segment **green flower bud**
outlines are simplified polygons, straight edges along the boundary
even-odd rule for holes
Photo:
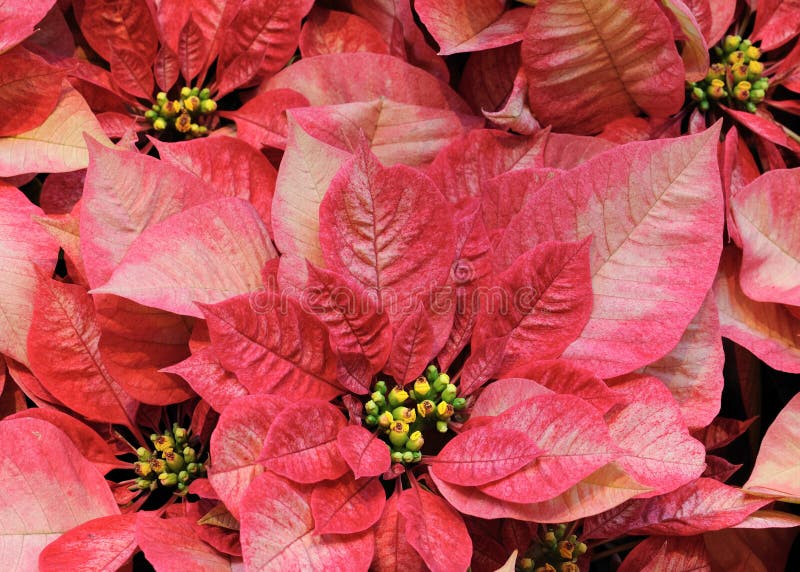
[[[734,97],[738,100],[744,102],[748,100],[750,96],[750,90],[752,86],[749,82],[745,81],[740,81],[734,88]]]
[[[207,88],[203,88],[203,89],[199,91],[197,95],[201,100],[205,100],[209,98],[210,96],[210,90]]]
[[[421,418],[425,418],[429,417],[435,414],[436,407],[432,400],[425,400],[417,404],[417,410]]]
[[[414,390],[417,400],[424,399],[428,396],[431,391],[431,387],[428,381],[424,377],[420,377],[415,380],[414,386]]]
[[[452,403],[456,397],[458,392],[457,388],[454,384],[450,383],[445,388],[442,392],[441,399],[448,403]]]
[[[548,531],[543,538],[543,543],[554,548],[557,543],[557,539],[553,531]]]
[[[186,469],[186,470],[189,474],[194,475],[200,472],[200,464],[194,462],[192,463],[187,464]]]
[[[433,389],[438,393],[442,392],[447,386],[450,382],[450,376],[445,373],[439,375],[433,384]]]
[[[165,473],[160,474],[158,478],[161,485],[166,486],[176,486],[178,483],[178,475],[174,473]]]
[[[162,131],[166,129],[167,125],[167,123],[165,119],[161,117],[157,117],[153,122],[153,128],[158,131]]]
[[[185,462],[182,456],[173,450],[169,450],[164,452],[164,459],[167,465],[171,471],[176,472],[180,471],[185,466]]]
[[[151,454],[149,450],[144,447],[139,447],[136,452],[139,461],[147,461],[151,458]]]
[[[385,382],[385,381],[380,380],[382,381],[378,381],[375,385],[375,390],[379,392],[383,395],[386,395],[388,390],[387,386]]]
[[[708,100],[704,100],[700,102],[699,101],[698,107],[703,111],[708,111],[710,108],[710,104]]]
[[[438,368],[434,365],[429,365],[426,369],[424,374],[426,378],[430,383],[434,383],[439,375]]]
[[[146,490],[151,488],[152,481],[142,478],[140,478],[136,480],[136,487],[141,490]]]
[[[707,74],[705,79],[710,82],[714,79],[724,79],[726,74],[726,65],[719,63],[715,63],[708,68]]]
[[[586,553],[588,548],[586,544],[582,542],[580,542],[575,545],[575,548],[573,552],[573,556],[575,557],[579,557]]]
[[[201,108],[201,100],[196,96],[188,96],[184,101],[184,106],[187,111],[191,112],[195,112]]]
[[[372,400],[380,407],[385,407],[387,402],[385,396],[381,393],[375,390],[370,396]]]
[[[692,88],[691,92],[691,96],[694,101],[701,101],[706,98],[705,97],[706,95],[704,90],[699,87],[696,86]]]
[[[725,52],[729,53],[734,51],[738,49],[742,40],[741,36],[735,35],[729,35],[724,38],[723,48]]]
[[[412,451],[420,451],[424,443],[424,439],[420,431],[416,431],[411,433],[405,445],[407,450]]]
[[[394,419],[391,413],[387,411],[383,413],[378,417],[378,425],[384,429],[388,429],[394,421]]]
[[[412,457],[412,462],[416,463],[417,462],[421,461],[422,457],[422,456],[421,452],[417,451],[412,451],[413,459]]]
[[[380,409],[378,406],[373,400],[369,400],[365,405],[365,410],[369,416],[370,415],[376,416],[380,413]]]
[[[748,63],[747,69],[747,79],[752,82],[760,79],[761,75],[764,71],[764,67],[763,63],[753,60]]]
[[[391,454],[391,458],[393,462],[398,463],[402,463],[403,461],[403,452],[401,451],[393,451]]]
[[[436,430],[440,433],[446,433],[448,430],[448,426],[447,421],[439,420],[437,421],[436,422]]]
[[[389,438],[392,444],[396,447],[403,447],[408,440],[409,425],[401,421],[397,421],[391,424],[389,434]]]
[[[217,103],[211,99],[201,100],[200,109],[201,113],[206,114],[212,113],[217,110]]]
[[[565,524],[560,524],[555,527],[554,532],[555,534],[557,539],[563,539],[564,536],[567,528]]]
[[[458,397],[454,399],[452,403],[453,407],[456,411],[459,411],[464,410],[467,404],[467,400],[466,399],[461,397]]]
[[[766,93],[762,90],[750,90],[750,101],[755,104],[762,102],[764,100]]]
[[[156,98],[157,103],[158,103],[163,106],[167,101],[168,99],[167,94],[162,91],[157,93]]]
[[[369,426],[374,426],[378,424],[378,417],[374,415],[369,415],[365,417],[365,423]]]
[[[409,396],[407,392],[402,388],[398,386],[394,386],[388,395],[388,402],[391,407],[397,407],[403,404],[407,400]]]
[[[185,99],[191,95],[191,88],[185,86],[181,88],[180,93],[181,97]]]
[[[181,495],[185,495],[187,490],[187,485],[184,483],[180,482],[179,481],[177,485],[176,484],[177,494]]]
[[[407,424],[410,424],[416,421],[416,409],[410,408],[403,406],[399,407],[395,408],[392,412],[393,417],[395,420],[402,421]]]
[[[727,58],[727,62],[732,66],[745,63],[745,56],[744,52],[738,50],[729,54]]]
[[[187,471],[183,470],[178,473],[178,480],[181,482],[188,482],[191,478],[189,473]]]
[[[743,39],[739,45],[738,48],[740,50],[746,52],[747,49],[752,46],[752,41],[748,39]]]
[[[152,110],[158,113],[160,112],[161,108],[162,107],[158,104],[153,104],[151,107]]]
[[[747,80],[749,66],[744,64],[740,64],[731,67],[733,80],[735,84]]]
[[[155,120],[158,116],[157,112],[151,109],[146,111],[145,110],[144,117],[151,121]]]
[[[763,77],[754,82],[752,85],[753,89],[761,90],[766,91],[769,87],[769,78]]]
[[[196,450],[191,447],[186,446],[182,452],[185,462],[190,463],[196,461]]]
[[[188,437],[188,433],[186,429],[179,427],[178,427],[174,429],[174,438],[178,441],[186,441],[187,437]]]
[[[200,88],[198,87],[193,87],[190,92],[191,96],[199,96]]]
[[[760,49],[754,46],[749,46],[745,51],[745,56],[748,60],[753,61],[757,60],[761,57],[761,53]]]
[[[403,462],[407,464],[413,463],[414,459],[414,453],[410,451],[405,451],[403,454]]]
[[[745,103],[745,108],[748,112],[753,113],[755,113],[757,109],[757,105],[752,102],[748,101],[746,102]]]

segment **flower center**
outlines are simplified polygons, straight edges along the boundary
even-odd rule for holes
[[[160,486],[174,489],[176,494],[185,495],[189,485],[194,479],[206,476],[206,470],[204,464],[198,461],[198,457],[196,449],[190,445],[191,438],[188,431],[174,423],[172,431],[166,431],[160,435],[155,433],[150,436],[155,450],[151,451],[144,447],[138,447],[137,452],[138,459],[133,465],[138,478],[130,490],[145,490],[154,491]]]
[[[191,138],[205,136],[208,132],[207,125],[211,115],[217,110],[217,102],[210,97],[210,92],[208,88],[203,89],[183,87],[178,99],[170,100],[165,92],[159,92],[156,97],[156,101],[149,110],[145,112],[145,116],[151,123],[154,129],[159,132],[171,130]]]
[[[725,102],[728,106],[755,114],[758,104],[764,100],[769,84],[769,79],[762,76],[765,66],[760,62],[761,52],[749,39],[728,35],[720,46],[716,46],[712,52],[712,63],[705,78],[698,82],[691,82],[686,85],[692,98],[702,111],[708,111],[714,102]]]
[[[522,558],[518,559],[517,570],[524,572],[581,572],[577,562],[579,557],[586,553],[588,547],[583,543],[578,541],[576,535],[572,534],[566,536],[567,529],[566,525],[561,524],[553,527],[548,525],[543,535],[535,537],[532,543]]]
[[[449,424],[454,415],[466,407],[466,400],[457,396],[458,390],[446,373],[440,373],[436,367],[432,365],[414,382],[413,389],[407,391],[401,386],[396,386],[389,390],[385,381],[378,381],[373,392],[365,405],[366,414],[365,425],[378,429],[391,448],[391,457],[394,462],[409,465],[420,461],[426,434],[430,435],[434,431],[440,434],[447,433]]]

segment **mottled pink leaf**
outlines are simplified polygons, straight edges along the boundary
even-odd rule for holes
[[[498,416],[518,403],[534,397],[551,395],[555,392],[530,379],[512,377],[494,381],[484,388],[470,409],[471,419],[487,416]],[[467,424],[471,425],[472,421]]]
[[[346,425],[347,421],[341,412],[332,404],[319,400],[301,400],[285,408],[274,420],[270,427],[265,441],[260,460],[271,471],[301,483],[314,483],[328,479],[336,479],[348,471],[348,466],[339,453],[337,445],[337,435]]]
[[[527,78],[524,71],[520,69],[515,78],[512,89],[504,105],[496,111],[482,110],[483,115],[494,124],[507,131],[511,131],[524,135],[531,135],[542,127],[533,115],[528,104],[528,87]]]
[[[522,63],[528,77],[531,108],[535,117],[544,125],[552,125],[555,130],[590,134],[600,131],[604,124],[619,117],[638,114],[640,109],[651,116],[667,116],[678,111],[684,100],[684,68],[676,49],[668,20],[655,3],[625,0],[611,4],[600,0],[540,0],[523,36]]]
[[[275,89],[255,96],[238,109],[234,111],[220,111],[221,116],[233,120],[237,127],[237,137],[256,148],[269,147],[284,149],[287,145],[287,137],[290,130],[288,126],[285,111],[292,108],[306,107],[310,104],[305,97],[291,89]]]
[[[367,375],[359,386],[347,388],[356,393],[363,394],[369,392],[371,377],[383,368],[391,350],[392,331],[386,315],[379,312],[374,298],[356,281],[336,273],[307,264],[307,280],[303,300],[325,323],[331,335],[332,342],[340,354],[357,354],[364,357],[368,365]]]
[[[469,197],[481,197],[483,190],[483,185],[487,180],[512,170],[541,167],[541,153],[547,139],[546,135],[527,137],[517,136],[487,129],[488,130],[473,130],[453,142],[441,151],[427,171],[444,195],[452,203],[461,207]]]
[[[0,138],[0,177],[8,177],[24,173],[73,171],[87,167],[89,160],[89,156],[84,138],[85,133],[108,147],[112,145],[83,97],[65,81],[61,84],[59,98],[54,110],[42,123],[32,129],[12,136]]]
[[[287,570],[308,570],[335,569],[359,571],[366,571],[369,567],[375,548],[373,533],[369,530],[359,534],[337,535],[320,535],[314,533],[314,522],[309,504],[309,495],[283,480],[266,472],[257,478],[250,487],[242,502],[241,538],[243,557],[247,569],[268,572],[283,572]]]
[[[678,537],[653,536],[642,541],[629,553],[619,568],[617,572],[668,572],[679,570],[698,572],[712,572],[711,561],[704,542],[702,536]]]
[[[615,386],[612,389],[626,399],[627,405],[612,409],[605,417],[611,437],[624,453],[616,461],[636,482],[654,489],[647,496],[653,496],[671,491],[699,477],[705,469],[705,449],[703,444],[691,437],[682,418],[678,404],[664,385],[655,378],[639,377]]]
[[[577,135],[554,133],[550,133],[546,141],[543,159],[543,166],[548,168],[569,170],[608,150],[615,148],[616,144],[599,137],[588,137]]]
[[[471,53],[465,64],[458,87],[459,92],[473,108],[475,113],[483,111],[494,111],[500,108],[507,99],[512,90],[516,76],[520,68],[520,48],[519,43],[498,48]]]
[[[713,294],[709,293],[697,314],[692,320],[677,345],[664,357],[640,370],[644,374],[655,376],[665,384],[679,404],[684,420],[689,427],[702,427],[708,425],[719,412],[724,381],[722,370],[724,362],[724,354],[720,338],[718,313]]]
[[[14,570],[37,570],[39,554],[46,545],[62,534],[83,523],[99,517],[120,514],[113,496],[101,474],[91,462],[86,460],[63,432],[47,422],[35,419],[17,419],[0,421],[0,499],[0,535],[4,539],[0,548],[0,562],[7,566],[12,562]]]
[[[54,396],[73,410],[92,420],[131,426],[138,404],[109,373],[98,350],[100,331],[92,299],[82,286],[61,283],[49,278],[49,274],[40,271],[30,331],[28,337],[28,352],[31,371]]]
[[[699,309],[712,282],[721,246],[719,239],[724,220],[716,151],[719,125],[700,134],[679,138],[626,144],[588,161],[565,176],[556,178],[531,195],[510,224],[496,252],[506,267],[532,246],[546,240],[573,241],[594,234],[590,249],[593,299],[592,315],[580,336],[564,353],[563,357],[580,362],[603,378],[630,372],[663,356],[677,344],[686,328]]]
[[[5,52],[35,32],[35,27],[46,15],[55,2],[54,0],[35,0],[28,2],[11,1],[4,3],[0,17],[0,53]]]
[[[81,197],[86,175],[86,169],[64,173],[52,173],[47,176],[41,190],[39,203],[43,211],[48,214],[65,214],[70,212]]]
[[[354,14],[334,10],[330,10],[317,6],[310,13],[303,26],[299,39],[299,46],[302,56],[306,58],[322,54],[363,51],[376,53],[389,54],[390,50],[379,31],[372,26],[368,21]]]
[[[510,518],[524,521],[542,523],[560,523],[593,515],[612,508],[641,493],[646,492],[647,488],[637,484],[613,462],[596,471],[554,498],[536,503],[521,503],[499,500],[484,493],[477,487],[463,487],[451,484],[433,477],[441,494],[462,513],[473,515],[483,519]]]
[[[774,510],[758,510],[751,514],[733,528],[743,529],[780,528],[791,528],[800,526],[800,516],[785,512]]]
[[[0,183],[0,263],[3,269],[3,279],[0,285],[0,352],[25,365],[29,364],[26,343],[32,318],[37,280],[35,265],[49,269],[54,269],[59,247],[46,230],[32,220],[33,216],[42,215],[41,210],[29,202],[22,192],[4,183]]]
[[[107,281],[133,242],[145,228],[187,208],[220,197],[217,193],[207,187],[198,179],[187,185],[187,180],[192,180],[184,171],[136,152],[109,150],[90,140],[90,162],[86,178],[80,213],[81,253],[85,262],[90,285],[96,288]]]
[[[424,307],[419,304],[416,310],[410,313],[397,323],[394,328],[391,353],[385,367],[385,371],[394,378],[396,382],[402,386],[412,381],[421,375],[433,356],[434,338],[431,322]]]
[[[800,248],[800,234],[793,216],[787,210],[787,206],[795,204],[800,196],[800,169],[768,171],[731,198],[732,211],[740,237],[743,251],[742,264],[739,275],[741,290],[751,299],[762,302],[772,302],[800,306]]]
[[[229,137],[210,137],[190,141],[170,144],[156,143],[160,158],[166,163],[181,168],[206,182],[223,196],[240,198],[249,201],[255,208],[267,227],[271,232],[271,205],[275,188],[276,170],[264,156],[245,142]]]
[[[444,499],[415,484],[410,488],[401,492],[397,507],[398,511],[405,519],[405,536],[408,542],[419,554],[432,572],[466,571],[470,564],[472,553],[472,543],[462,518]]]
[[[443,480],[463,486],[473,486],[485,484],[502,478],[516,471],[529,463],[543,452],[527,434],[520,431],[490,427],[479,427],[458,435],[445,446],[436,457],[430,460],[430,471]]]
[[[327,54],[301,60],[288,67],[260,86],[259,93],[280,88],[293,89],[305,97],[312,106],[345,103],[356,101],[371,101],[382,97],[400,103],[447,109],[469,115],[470,109],[456,93],[444,82],[420,69],[392,56],[363,52],[355,53]]]
[[[391,462],[389,449],[385,442],[362,426],[350,425],[341,429],[337,436],[337,445],[339,452],[353,472],[356,479],[363,477],[379,476],[389,469]]]
[[[399,163],[414,166],[430,163],[441,149],[470,128],[483,126],[483,121],[472,116],[459,115],[452,110],[398,102],[383,97],[370,101],[361,101],[325,106],[317,106],[292,110],[292,117],[304,131],[318,140],[346,151],[352,151],[366,134],[371,150],[384,165],[391,165]]]
[[[529,361],[556,358],[574,341],[586,324],[592,309],[592,295],[589,259],[590,239],[577,243],[541,243],[517,259],[510,268],[496,277],[494,291],[501,296],[492,296],[485,306],[480,309],[472,340],[473,352],[480,353],[486,341],[492,339],[504,339],[504,358],[496,374],[500,376]]]
[[[59,572],[67,569],[77,572],[115,572],[125,565],[137,549],[135,529],[137,517],[135,513],[106,516],[88,521],[70,530],[48,545],[40,554],[38,563],[40,572]]]
[[[248,394],[247,390],[236,378],[234,374],[224,369],[211,348],[205,348],[195,352],[185,360],[161,370],[182,377],[199,396],[218,412],[223,412],[232,401]]]
[[[737,110],[729,108],[723,106],[724,111],[734,119],[759,137],[774,144],[779,145],[797,153],[800,152],[800,144],[788,136],[780,124],[776,121],[766,112],[762,111],[762,115]]]
[[[144,0],[122,0],[112,3],[101,0],[84,0],[76,4],[76,19],[91,48],[108,62],[112,62],[115,53],[126,52],[135,55],[142,60],[143,65],[150,65],[155,57],[158,44],[158,35],[154,20],[147,4]],[[145,97],[153,95],[148,93]]]
[[[60,85],[65,75],[62,69],[49,64],[42,58],[21,47],[2,55],[0,59],[0,105],[15,112],[5,114],[0,120],[0,136],[14,135],[33,129],[43,123],[56,106],[59,99],[59,91],[52,88],[53,85]]]
[[[710,455],[706,455],[706,468],[701,476],[712,478],[721,482],[726,482],[744,465],[740,464],[734,464],[721,457]]]
[[[707,478],[701,478],[668,494],[647,499],[634,500],[602,514],[584,521],[584,537],[589,538],[611,538],[629,533],[638,535],[659,534],[689,536],[713,530],[718,530],[739,524],[745,517],[772,501],[747,495],[741,490]]]
[[[324,265],[319,236],[319,207],[332,180],[350,154],[310,136],[294,121],[290,119],[288,140],[277,178],[272,211],[272,222],[276,246],[283,255],[290,254],[303,258],[318,266]]]
[[[396,492],[386,502],[383,513],[375,528],[375,553],[372,566],[376,572],[423,572],[427,569],[424,562],[420,556],[407,540],[405,534],[405,519],[398,509],[398,504],[400,493]]]
[[[103,475],[116,468],[130,468],[130,464],[118,459],[109,445],[104,439],[88,426],[76,418],[55,409],[37,407],[28,409],[6,417],[6,419],[31,418],[45,421],[59,428],[71,441],[80,452],[82,456],[93,463]]]
[[[199,572],[224,572],[232,569],[230,559],[201,540],[194,529],[189,518],[183,517],[161,518],[154,512],[138,512],[136,523],[136,540],[148,561],[158,570],[168,570],[174,568],[176,562],[181,562],[180,566],[185,566]]]
[[[774,49],[788,42],[800,32],[800,20],[798,16],[800,5],[796,0],[766,0],[758,4],[753,40],[761,40],[761,48],[766,51]]]
[[[280,0],[243,0],[221,43],[219,54],[218,87],[219,95],[224,95],[259,75],[269,76],[280,70],[292,56],[296,48],[300,32],[300,22],[309,11],[313,3],[311,0],[302,0],[295,2],[284,2]]]
[[[356,479],[347,473],[336,481],[325,481],[315,486],[310,498],[310,504],[317,534],[348,534],[357,533],[371,528],[381,517],[386,500],[386,495],[380,480],[373,478]]]
[[[708,47],[697,18],[688,5],[681,0],[663,0],[662,2],[665,8],[670,11],[677,21],[680,29],[686,37],[681,54],[684,64],[686,81],[693,82],[704,80],[710,63]]]
[[[509,375],[529,379],[546,388],[559,394],[574,395],[580,397],[597,408],[600,412],[605,413],[615,405],[625,401],[620,395],[611,390],[605,382],[590,371],[567,360],[545,360],[530,363],[515,369]],[[481,399],[488,390],[491,386],[481,394]]]
[[[327,329],[320,320],[305,310],[297,300],[269,293],[262,297],[239,296],[213,306],[203,306],[208,323],[213,347],[221,364],[236,375],[239,381],[252,393],[275,393],[296,397],[315,397],[328,400],[342,392],[336,381],[336,357],[330,345]]]
[[[253,395],[239,398],[231,401],[231,406],[226,408],[220,417],[210,442],[211,462],[208,469],[209,481],[234,518],[240,519],[240,503],[251,482],[265,470],[258,460],[269,429],[275,418],[287,406],[287,401],[280,397],[268,395]]]
[[[527,434],[542,452],[532,462],[516,472],[504,478],[480,487],[483,492],[498,499],[519,503],[534,503],[551,499],[568,489],[601,467],[619,456],[618,450],[613,443],[601,414],[597,409],[577,397],[562,395],[545,395],[527,399],[506,411],[492,422],[493,428],[515,430]]]
[[[784,305],[752,301],[743,293],[739,284],[738,275],[741,254],[733,247],[726,247],[723,253],[719,272],[713,288],[719,312],[721,334],[747,349],[773,368],[793,373],[800,373],[800,318],[794,315]]]
[[[441,55],[484,50],[512,44],[522,40],[523,34],[531,14],[531,8],[523,7],[507,10],[504,0],[480,0],[468,2],[464,0],[419,0],[413,5],[422,22],[439,45]]]
[[[733,0],[709,0],[711,21],[710,30],[706,38],[708,45],[714,45],[722,39],[730,25],[734,15],[737,6],[737,2]]]
[[[712,423],[702,429],[693,431],[693,436],[703,443],[707,451],[713,451],[727,445],[744,433],[756,419],[755,417],[744,421],[721,417],[716,417]]]
[[[333,179],[330,187],[320,205],[320,239],[327,267],[341,274],[351,276],[376,295],[381,309],[387,313],[393,324],[398,324],[433,287],[443,284],[448,275],[454,254],[454,231],[447,204],[430,179],[412,168],[401,165],[384,168],[372,153],[361,146],[354,157],[343,166]]]
[[[261,270],[266,262],[277,255],[257,211],[248,203],[238,198],[224,198],[191,208],[150,226],[134,241],[107,282],[91,292],[95,294],[114,294],[145,305],[184,315],[203,317],[202,312],[196,303],[211,304],[255,290],[261,283]]]
[[[774,497],[785,497],[794,502],[800,501],[800,395],[796,395],[784,408],[770,426],[762,441],[755,465],[748,481],[744,486],[745,490],[756,494]]]

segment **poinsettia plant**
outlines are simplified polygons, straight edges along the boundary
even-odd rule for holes
[[[18,111],[0,120],[0,376],[0,560],[13,569],[388,570],[567,572],[591,570],[780,570],[795,567],[799,501],[800,243],[794,212],[800,180],[796,123],[800,19],[793,2],[681,1],[343,1],[321,2],[46,1],[12,5],[0,19],[0,100]]]

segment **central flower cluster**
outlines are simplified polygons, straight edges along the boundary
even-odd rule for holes
[[[216,101],[210,97],[210,92],[208,88],[203,89],[182,87],[179,99],[170,100],[165,92],[159,92],[156,97],[156,102],[151,109],[145,112],[145,117],[149,120],[156,131],[164,131],[168,129],[173,129],[179,133],[192,137],[199,137],[207,134],[208,130],[205,124],[209,115],[216,111],[217,107]]]
[[[579,542],[575,534],[566,535],[567,530],[564,524],[553,527],[547,527],[543,535],[535,537],[525,556],[518,561],[517,569],[523,572],[580,572],[577,562],[579,557],[586,553],[587,547],[583,542]]]
[[[365,420],[366,426],[379,427],[392,449],[391,456],[393,462],[407,464],[419,462],[422,457],[421,450],[425,440],[424,434],[432,429],[439,433],[446,433],[451,419],[457,411],[463,410],[466,406],[466,400],[457,396],[458,390],[446,373],[440,373],[436,367],[432,365],[427,368],[424,376],[420,376],[414,383],[413,388],[408,392],[401,386],[395,386],[389,391],[385,381],[378,381],[369,401],[364,405],[367,413]]]
[[[769,84],[769,79],[763,76],[764,64],[760,62],[761,52],[750,40],[728,35],[720,46],[716,46],[712,53],[718,61],[710,66],[705,78],[699,82],[692,82],[688,84],[692,99],[697,101],[701,110],[708,111],[712,102],[723,101],[730,107],[754,113],[758,104],[764,100]]]
[[[187,430],[181,427],[175,423],[172,431],[166,431],[160,435],[153,433],[150,437],[156,451],[151,451],[144,447],[139,447],[137,451],[138,461],[134,463],[134,470],[138,477],[131,490],[155,490],[159,485],[175,489],[176,494],[185,495],[191,480],[206,476],[206,470],[204,464],[198,461],[196,449],[189,444],[190,438]]]

